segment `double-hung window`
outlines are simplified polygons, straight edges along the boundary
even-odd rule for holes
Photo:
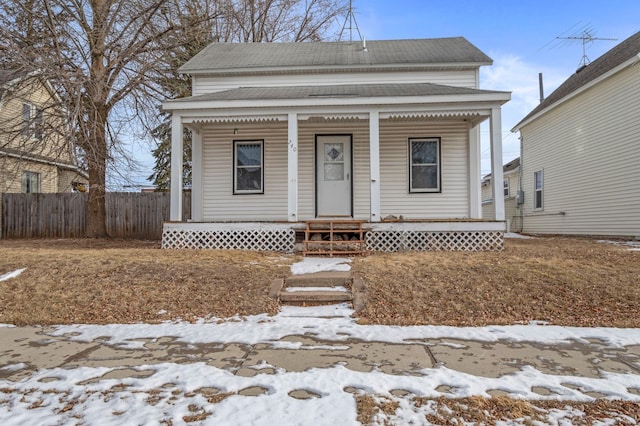
[[[440,138],[411,138],[409,142],[409,192],[413,193],[430,192],[441,192]]]
[[[233,141],[234,151],[234,194],[260,194],[264,193],[264,140],[253,140],[251,141]]]
[[[22,177],[22,193],[40,193],[40,174],[35,172],[25,171]]]
[[[543,210],[543,171],[542,170],[534,172],[534,210]]]
[[[28,103],[24,103],[22,112],[23,118],[22,134],[27,137],[42,140],[44,124],[44,115],[42,109]]]
[[[509,189],[509,179],[504,179],[503,184],[503,189],[504,197],[507,198],[508,198],[510,193]]]

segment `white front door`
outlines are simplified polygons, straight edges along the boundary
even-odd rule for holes
[[[324,135],[316,137],[316,212],[318,217],[352,217],[352,135]]]

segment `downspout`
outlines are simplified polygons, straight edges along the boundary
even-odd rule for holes
[[[519,179],[519,191],[518,198],[516,201],[517,205],[520,201],[520,197],[522,197],[523,203],[518,205],[521,221],[520,224],[520,232],[523,232],[524,228],[524,208],[523,175],[523,147],[524,139],[520,130],[520,138],[519,136],[520,144],[520,156]]]

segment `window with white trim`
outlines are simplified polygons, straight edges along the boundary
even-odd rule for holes
[[[543,210],[543,174],[542,170],[534,172],[534,210]]]
[[[510,193],[509,188],[509,179],[504,179],[503,183],[503,187],[504,197],[507,198],[508,198]]]
[[[29,138],[34,138],[42,141],[44,125],[44,115],[42,109],[28,103],[23,103],[23,108],[22,112],[23,118],[22,134]]]
[[[426,192],[441,192],[440,147],[440,138],[413,138],[409,140],[409,192],[413,193]]]
[[[263,165],[264,161],[264,140],[254,140],[250,141],[233,141],[234,149],[234,194],[260,194],[264,193],[264,169]]]
[[[37,193],[41,192],[40,189],[40,173],[25,171],[22,177],[22,193]]]

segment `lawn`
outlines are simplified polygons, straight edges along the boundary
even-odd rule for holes
[[[377,254],[353,259],[353,271],[365,278],[367,308],[359,315],[362,323],[397,325],[415,325],[419,324],[476,326],[544,321],[555,325],[581,326],[640,327],[640,251],[584,239],[540,238],[536,239],[507,239],[504,252],[461,253],[443,252]],[[193,321],[199,318],[275,313],[279,306],[267,296],[271,279],[288,275],[290,264],[300,260],[300,256],[236,251],[192,251],[160,250],[158,242],[83,239],[79,240],[0,240],[0,275],[23,267],[27,269],[16,278],[0,282],[0,322],[18,325],[88,323],[102,324],[115,323],[156,322],[179,319]]]

